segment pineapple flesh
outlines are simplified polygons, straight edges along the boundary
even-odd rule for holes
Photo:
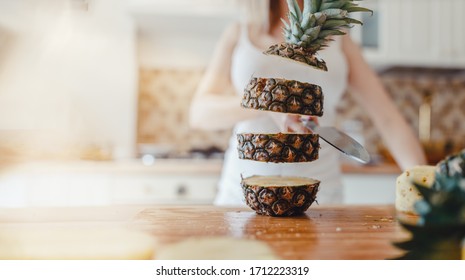
[[[298,177],[264,176],[253,176],[241,180],[241,184],[247,205],[257,212],[258,214],[272,216],[290,216],[302,214],[308,209],[315,200],[319,187],[320,182],[314,179]]]
[[[241,133],[237,134],[238,144],[238,153],[240,159],[255,160],[253,161],[280,163],[305,162],[310,162],[318,159],[319,153],[319,139],[317,134],[284,134],[286,133],[271,134]]]
[[[407,214],[412,215],[416,215],[415,211],[414,206],[416,202],[422,199],[422,197],[420,193],[413,184],[413,182],[420,183],[427,187],[431,187],[434,181],[435,175],[436,166],[416,166],[409,169],[404,172],[397,178],[396,183],[396,194],[395,207],[398,212]]]
[[[327,46],[334,36],[347,34],[341,29],[348,28],[353,24],[363,24],[358,20],[348,17],[349,13],[356,12],[372,12],[371,10],[361,7],[356,4],[357,0],[304,0],[303,9],[300,8],[296,0],[287,0],[289,10],[288,17],[289,22],[282,20],[284,24],[283,33],[286,42],[274,45],[264,52],[266,54],[279,56],[303,63],[324,71],[328,71],[325,61],[317,57],[316,53]]]
[[[241,104],[242,107],[252,109],[304,115],[319,116],[323,116],[323,101],[324,97],[320,86],[302,82],[291,80],[272,78],[261,78],[253,77],[246,86]]]

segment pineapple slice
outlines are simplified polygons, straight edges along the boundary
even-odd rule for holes
[[[238,144],[238,150],[239,158],[264,162],[284,163],[297,162],[310,162],[318,159],[319,153],[319,138],[317,134],[287,134],[283,133],[273,134],[264,134],[243,133],[237,134]]]
[[[412,183],[413,182],[419,183],[426,186],[430,187],[434,181],[435,177],[435,166],[416,166],[408,170],[407,170],[398,177],[396,181],[396,200],[395,202],[396,210],[408,214],[416,214],[414,208],[414,204],[418,201],[422,199],[422,196]]]
[[[313,179],[301,177],[264,176],[252,176],[241,180],[241,184],[247,205],[261,215],[278,216],[290,216],[302,214],[307,210],[316,199],[316,195],[319,189],[320,181]]]
[[[295,114],[317,116],[323,116],[323,101],[324,97],[320,86],[293,80],[289,80],[272,78],[259,78],[253,77],[249,82],[245,88],[241,106],[245,108]]]

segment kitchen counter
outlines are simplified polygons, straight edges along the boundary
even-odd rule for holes
[[[112,173],[129,172],[135,174],[145,174],[143,173],[160,174],[220,174],[223,163],[223,159],[191,159],[155,159],[154,164],[144,165],[140,159],[136,159],[116,161],[88,161],[84,160],[66,161],[35,161],[19,163],[9,166],[5,164],[0,166],[0,172],[26,172],[30,173],[59,172],[74,172],[97,173]],[[401,170],[396,164],[384,163],[369,165],[364,165],[345,162],[341,164],[341,169],[344,174],[400,174]]]
[[[222,159],[155,159],[152,164],[143,164],[141,159],[129,159],[131,160],[109,161],[88,161],[84,160],[64,161],[34,161],[21,163],[0,169],[0,173],[24,173],[33,174],[56,173],[65,173],[74,172],[83,173],[118,174],[122,173],[141,174],[173,174],[177,175],[182,174],[219,174],[221,171],[222,163]]]
[[[42,226],[47,228],[80,227],[95,227],[105,225],[117,225],[146,232],[157,240],[157,244],[165,245],[191,237],[224,236],[245,239],[260,240],[266,242],[279,257],[285,259],[383,259],[392,258],[402,253],[392,246],[392,242],[402,240],[407,236],[395,220],[395,209],[392,205],[360,206],[321,206],[315,205],[310,208],[306,215],[288,218],[261,216],[247,208],[223,208],[211,206],[133,206],[46,208],[0,209],[0,230],[7,228],[33,228]]]
[[[341,170],[343,174],[363,174],[370,175],[368,174],[375,175],[400,175],[402,172],[399,166],[395,164],[387,163],[372,164],[366,165],[347,163],[343,163],[341,166]]]
[[[91,206],[115,204],[210,204],[216,195],[218,182],[220,178],[223,161],[219,159],[199,159],[155,159],[153,164],[145,164],[139,159],[111,161],[32,161],[0,168],[0,206],[15,207],[24,207],[47,206],[55,207],[66,206]],[[345,162],[342,166],[343,175],[342,180],[343,203],[350,204],[393,204],[395,199],[395,181],[400,172],[397,166],[385,164],[381,165],[358,165]]]

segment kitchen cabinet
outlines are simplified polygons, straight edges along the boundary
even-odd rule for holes
[[[211,204],[216,194],[217,183],[219,178],[213,175],[180,175],[176,176],[162,175],[145,175],[141,176],[127,175],[116,175],[111,179],[110,200],[112,204]]]
[[[454,67],[461,68],[465,67],[465,34],[462,30],[465,26],[465,19],[462,14],[465,9],[465,1],[461,0],[367,0],[362,2],[362,5],[374,10],[374,16],[365,13],[355,15],[365,23],[363,27],[355,27],[351,32],[354,39],[362,45],[366,59],[372,64],[377,65],[429,66],[434,67]]]
[[[169,0],[159,0],[155,1],[151,0],[130,0],[128,3],[128,9],[131,13],[136,14],[168,15],[175,16],[200,16],[229,17],[235,16],[237,13],[237,1],[225,0],[179,0],[175,1]]]
[[[344,203],[350,205],[394,204],[395,200],[396,179],[400,174],[344,174],[342,179],[343,183],[343,191]]]
[[[40,162],[25,164],[0,173],[0,207],[39,207],[92,206],[134,204],[211,204],[215,196],[222,164],[221,160],[186,159],[182,160],[171,160],[159,159],[152,165],[144,165],[138,160],[111,162],[74,161],[70,162]]]
[[[343,177],[342,177],[344,204],[351,205],[395,204],[396,178],[403,172],[396,164],[382,163],[375,165],[362,165],[350,162],[343,162],[342,167]]]
[[[147,0],[130,0],[127,9],[134,20],[137,30],[137,41],[139,66],[144,69],[204,69],[210,59],[211,53],[223,31],[238,14],[235,1],[221,0],[216,1],[200,0],[182,0],[178,1],[162,0],[157,1]],[[186,41],[188,46],[186,49]]]

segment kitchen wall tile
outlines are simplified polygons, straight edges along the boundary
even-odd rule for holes
[[[465,147],[465,72],[458,70],[434,69],[425,69],[393,68],[380,74],[383,82],[383,83],[408,122],[418,134],[419,127],[419,108],[423,102],[423,98],[426,91],[430,91],[432,94],[431,109],[431,141],[443,143],[446,142],[453,145],[455,150]],[[345,119],[350,118],[358,120],[363,123],[365,140],[367,148],[373,153],[378,153],[378,147],[382,145],[382,141],[372,123],[364,112],[359,108],[354,100],[348,92],[344,97],[338,108],[338,124],[340,125]]]
[[[210,132],[194,130],[190,128],[188,122],[189,108],[191,100],[198,84],[203,74],[203,70],[170,70],[140,69],[140,84],[139,97],[137,143],[169,145],[173,148],[173,152],[183,153],[193,149],[207,149],[213,147],[225,149],[231,132],[229,130]]]

